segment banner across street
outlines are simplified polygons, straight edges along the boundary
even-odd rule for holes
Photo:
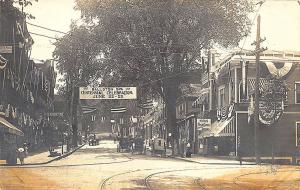
[[[79,90],[80,95],[80,99],[135,99],[137,98],[136,87],[95,87],[97,88],[91,87],[80,87]]]

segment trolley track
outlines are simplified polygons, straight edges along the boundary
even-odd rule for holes
[[[159,168],[138,169],[115,174],[116,175],[109,176],[109,177],[104,179],[99,185],[99,189],[101,190],[105,190],[106,188],[106,184],[111,180],[116,177],[133,173],[148,171],[155,170],[164,170],[152,173],[148,175],[143,179],[145,188],[149,190],[152,190],[150,179],[154,176],[161,174],[176,172],[193,171],[200,171],[212,169],[221,169],[219,170],[226,169],[232,169],[232,167],[206,167],[204,168],[189,168],[177,169]],[[207,190],[203,184],[202,183],[202,178],[196,178],[198,179],[194,180],[194,183],[202,189],[200,190]],[[243,167],[246,168],[250,168],[248,167]]]

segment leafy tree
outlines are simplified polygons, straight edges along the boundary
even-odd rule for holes
[[[162,97],[166,105],[168,131],[172,133],[173,140],[179,139],[176,130],[176,123],[175,106],[179,91],[178,88],[183,81],[183,76],[190,72],[194,61],[199,58],[201,50],[210,48],[214,44],[218,44],[226,47],[231,46],[236,46],[241,39],[248,34],[250,22],[247,15],[252,9],[251,4],[246,0],[233,0],[229,1],[223,0],[101,0],[97,1],[91,0],[76,0],[77,8],[81,11],[85,24],[89,26],[91,31],[95,36],[94,41],[102,54],[101,61],[103,70],[101,75],[104,84],[119,85],[135,85],[139,87],[139,98],[146,92],[156,93]]]
[[[72,126],[73,140],[73,145],[77,145],[77,119],[76,114],[79,96],[78,89],[79,86],[86,86],[91,83],[96,81],[97,77],[97,72],[99,69],[97,66],[99,65],[96,59],[95,59],[97,52],[93,42],[91,39],[91,33],[86,27],[82,26],[77,26],[73,23],[71,26],[71,30],[68,34],[64,36],[55,43],[56,48],[53,54],[57,62],[57,68],[62,76],[61,81],[65,81],[64,85],[59,87],[59,93],[64,95],[68,103],[68,112]]]

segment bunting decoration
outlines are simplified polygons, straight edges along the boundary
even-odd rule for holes
[[[2,70],[6,67],[7,63],[7,60],[5,58],[0,55],[0,70]]]
[[[12,106],[12,115],[13,119],[16,119],[17,117],[17,108],[13,108]]]
[[[218,108],[217,111],[217,119],[219,122],[222,118],[221,109]]]
[[[9,117],[10,115],[10,104],[8,104],[7,109],[5,111],[5,117]]]
[[[226,119],[228,115],[228,108],[225,106],[221,108],[221,115],[222,119]]]
[[[5,113],[4,110],[5,112],[4,107],[1,103],[0,105],[0,115],[6,116],[5,115]]]
[[[285,62],[281,68],[279,68],[278,64],[277,64],[273,62],[265,62],[266,65],[269,71],[272,76],[277,78],[281,78],[288,74],[290,72],[293,65],[293,63],[289,62]]]
[[[118,107],[116,108],[111,108],[111,113],[123,113],[127,111],[128,110],[124,107]]]
[[[152,100],[147,100],[146,102],[142,103],[141,103],[137,106],[142,109],[152,109],[154,106],[154,104]]]
[[[93,107],[85,106],[80,107],[82,108],[83,115],[84,114],[89,114],[94,112],[97,111],[97,108]]]
[[[250,100],[248,108],[248,123],[250,123],[252,121],[254,112],[254,100],[253,96],[250,96]]]

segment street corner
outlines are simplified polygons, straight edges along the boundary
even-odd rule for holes
[[[286,166],[288,167],[275,166],[269,165],[271,166],[258,166],[251,168],[244,168],[237,171],[230,172],[225,175],[207,179],[203,179],[197,182],[204,188],[208,190],[213,190],[217,188],[226,189],[226,188],[231,189],[241,190],[248,189],[278,189],[283,190],[287,189],[292,190],[299,190],[300,184],[300,172],[299,167],[294,167]]]

